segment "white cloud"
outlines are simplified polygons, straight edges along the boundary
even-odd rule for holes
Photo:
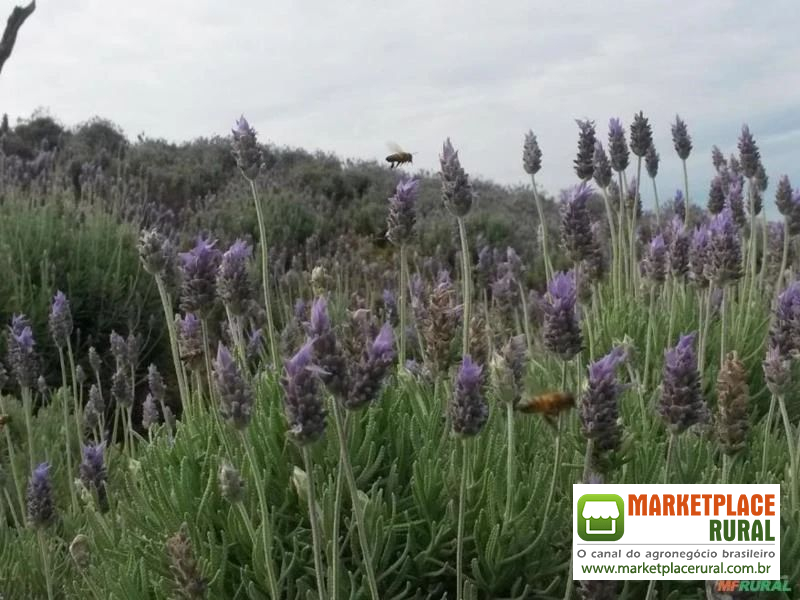
[[[625,0],[616,3],[512,0],[377,3],[373,0],[223,3],[206,0],[157,1],[79,0],[68,3],[40,0],[38,9],[20,33],[16,50],[0,78],[1,109],[20,117],[43,105],[69,125],[98,114],[118,122],[130,136],[141,131],[175,140],[228,131],[236,116],[244,112],[264,138],[283,144],[337,151],[341,156],[383,159],[390,138],[417,152],[417,165],[434,170],[443,138],[451,135],[469,172],[507,183],[526,182],[520,157],[523,134],[530,127],[537,133],[545,156],[540,180],[551,192],[575,182],[571,167],[576,141],[575,118],[595,118],[601,139],[605,139],[608,117],[620,116],[626,125],[640,108],[651,119],[662,158],[663,190],[680,186],[680,165],[672,150],[669,126],[676,112],[687,120],[696,145],[690,164],[694,198],[704,197],[710,170],[709,149],[714,142],[731,152],[742,122],[751,123],[773,182],[782,171],[800,180],[787,138],[800,124],[788,116],[800,100],[800,75],[795,64],[800,47],[791,19],[793,0],[754,4],[744,0],[660,3]]]

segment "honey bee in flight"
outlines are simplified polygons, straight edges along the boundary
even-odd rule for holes
[[[4,427],[4,426],[10,423],[11,419],[10,415],[2,414],[0,414],[0,430],[1,432]]]
[[[517,411],[528,414],[537,413],[543,415],[552,425],[554,420],[560,413],[568,411],[575,407],[575,398],[570,392],[562,391],[553,391],[533,396],[525,400],[521,400],[515,407]]]
[[[392,152],[393,153],[386,157],[386,161],[390,163],[390,168],[392,169],[401,164],[408,163],[413,163],[413,157],[412,153],[406,152],[398,145],[390,141],[387,145]]]

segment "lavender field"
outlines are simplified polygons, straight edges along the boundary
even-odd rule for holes
[[[457,132],[439,148],[438,174],[265,146],[243,116],[228,136],[177,146],[151,140],[128,141],[110,122],[95,120],[68,131],[41,114],[0,132],[0,315],[4,322],[0,384],[2,442],[0,448],[0,595],[9,598],[564,599],[724,598],[704,582],[572,581],[571,563],[572,483],[780,483],[782,572],[789,581],[800,581],[800,384],[800,282],[797,278],[800,193],[784,175],[766,172],[752,131],[732,124],[730,150],[698,156],[684,120],[652,124],[641,111],[626,122],[578,120],[574,180],[555,199],[536,183],[548,159],[534,132],[519,134],[519,165],[532,185],[514,191],[469,177],[472,156],[459,154]],[[714,172],[706,197],[690,197],[688,168],[711,160]],[[678,162],[688,177],[676,182],[659,178],[660,161]],[[653,129],[670,128],[674,147],[654,148]]]

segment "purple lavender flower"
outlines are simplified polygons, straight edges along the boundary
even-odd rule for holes
[[[590,120],[576,120],[579,130],[578,152],[574,164],[575,171],[579,179],[585,182],[592,178],[594,171],[593,159],[594,155],[596,139],[595,122]]]
[[[413,240],[416,217],[416,205],[418,194],[419,180],[411,178],[400,180],[396,186],[395,195],[389,198],[389,210],[387,226],[387,237],[390,242],[398,246],[408,243]]]
[[[625,170],[629,164],[629,151],[622,122],[619,118],[611,118],[609,122],[608,145],[609,153],[613,170],[619,173]]]
[[[657,175],[660,161],[660,157],[653,144],[651,144],[645,156],[645,164],[648,175],[654,180]]]
[[[786,217],[790,235],[796,235],[800,233],[800,190],[796,190],[792,196],[792,206],[790,214]]]
[[[285,373],[281,380],[281,385],[284,391],[284,400],[285,412],[289,427],[289,436],[299,445],[304,445],[312,443],[323,436],[326,425],[326,410],[319,389],[317,374],[312,362],[313,358],[312,344],[310,340],[289,360],[285,364]]]
[[[724,209],[726,196],[721,176],[717,175],[711,180],[708,203],[708,209],[711,214],[719,214]]]
[[[681,278],[685,277],[689,269],[690,241],[683,221],[678,215],[672,219],[670,226],[671,230],[669,252],[670,269],[675,278]]]
[[[793,199],[793,191],[788,175],[783,175],[779,180],[776,192],[776,205],[781,215],[785,217],[791,216],[794,208]]]
[[[541,165],[542,153],[535,135],[531,130],[525,136],[523,148],[523,167],[527,174],[534,175],[541,169]]]
[[[672,432],[679,434],[694,425],[706,422],[709,416],[707,407],[701,393],[700,378],[694,346],[696,332],[681,336],[677,345],[666,351],[661,395],[658,411]]]
[[[202,330],[200,321],[195,314],[189,312],[184,317],[176,316],[176,323],[177,327],[179,348],[181,359],[191,368],[196,368],[202,360],[203,346]]]
[[[439,158],[441,167],[440,176],[442,184],[442,196],[445,205],[452,214],[458,217],[463,217],[470,212],[473,200],[473,192],[466,173],[462,167],[457,152],[453,147],[448,137],[443,145],[443,151]]]
[[[233,153],[238,166],[245,178],[251,181],[255,180],[259,172],[262,161],[262,155],[257,142],[256,132],[249,124],[245,117],[241,116],[235,123],[235,127],[232,131],[233,135]]]
[[[544,341],[546,349],[565,360],[570,360],[582,350],[582,335],[576,310],[577,294],[574,272],[557,273],[548,285],[548,290],[544,300],[542,308],[544,312]]]
[[[242,501],[244,497],[244,483],[238,470],[229,463],[226,462],[221,465],[218,477],[220,486],[221,495],[231,504],[235,504]]]
[[[312,347],[315,364],[320,368],[320,378],[331,393],[339,399],[343,399],[347,394],[349,382],[346,358],[332,328],[327,309],[327,300],[321,295],[312,305],[309,332],[312,339]]]
[[[308,306],[305,300],[301,298],[295,302],[293,313],[294,318],[301,322],[305,321],[308,317]]]
[[[256,360],[261,355],[264,345],[264,338],[262,330],[259,327],[251,331],[247,340],[246,351],[247,359],[251,361]]]
[[[152,393],[148,393],[142,405],[142,426],[145,430],[149,430],[159,423],[159,415],[158,408]]]
[[[247,270],[247,262],[251,254],[251,248],[244,240],[238,239],[231,246],[222,256],[217,274],[216,285],[220,298],[231,313],[236,316],[243,314],[247,303],[252,297],[252,285]]]
[[[760,161],[760,153],[757,145],[747,125],[743,125],[741,133],[738,142],[739,155],[743,175],[748,179],[752,178],[756,175]]]
[[[43,528],[50,524],[55,518],[55,509],[51,479],[49,474],[50,466],[47,462],[38,465],[34,470],[29,480],[26,497],[27,519],[29,524],[36,528]]]
[[[594,441],[594,451],[598,454],[618,449],[621,441],[622,432],[619,422],[619,410],[618,397],[625,387],[617,381],[616,370],[626,359],[626,353],[624,347],[618,346],[611,350],[606,356],[591,364],[588,368],[588,388],[584,395],[580,410],[581,414],[582,432],[586,438]]]
[[[477,283],[480,289],[487,289],[492,281],[493,274],[495,269],[495,265],[493,249],[489,246],[483,246],[478,253],[478,261],[476,267]]]
[[[104,461],[105,442],[98,445],[90,444],[83,447],[82,454],[82,461],[79,467],[80,480],[88,491],[94,488],[97,494],[99,506],[103,511],[107,509],[107,497],[106,486],[107,476]]]
[[[686,213],[686,205],[683,192],[678,189],[675,193],[673,201],[673,206],[675,214],[683,221],[685,221]]]
[[[596,143],[593,158],[593,177],[595,182],[600,188],[605,189],[611,183],[613,176],[611,165],[601,142],[598,140]]]
[[[676,120],[671,129],[674,146],[677,154],[682,160],[686,160],[690,155],[692,148],[692,142],[685,122],[680,117],[676,115]]]
[[[121,407],[126,408],[130,406],[133,400],[132,395],[132,383],[130,380],[130,370],[121,365],[116,370],[112,376],[111,387],[111,395],[115,402]]]
[[[727,163],[721,150],[715,145],[711,149],[712,157],[712,163],[716,171],[719,173],[722,169],[727,167]]]
[[[723,286],[740,278],[742,274],[741,263],[741,243],[738,231],[734,221],[732,211],[727,207],[723,212],[713,218],[709,228],[710,239],[708,260],[704,269],[705,276],[719,286]]]
[[[482,367],[472,361],[471,356],[465,355],[456,377],[454,390],[449,408],[449,413],[453,429],[456,434],[464,437],[477,435],[483,428],[488,420],[489,410],[481,389],[483,381]]]
[[[652,133],[652,129],[646,117],[645,118],[641,110],[639,113],[635,115],[630,129],[630,137],[631,141],[630,146],[632,152],[640,158],[645,156],[649,147],[653,144]]]
[[[63,292],[57,290],[52,303],[49,318],[49,329],[55,343],[58,348],[63,349],[67,345],[69,337],[72,332],[73,324],[69,301]]]
[[[726,205],[731,209],[733,220],[740,229],[745,226],[747,221],[744,206],[742,182],[739,178],[735,178],[728,186],[728,193],[726,199]]]
[[[578,263],[590,256],[592,247],[591,217],[588,209],[587,202],[593,191],[584,181],[562,194],[560,211],[561,215],[561,236],[564,247],[571,261]]]
[[[249,423],[251,418],[253,399],[253,393],[251,387],[242,374],[229,351],[223,344],[219,343],[216,358],[213,363],[214,375],[214,380],[220,400],[220,415],[237,430],[244,430]]]
[[[88,351],[88,359],[91,367],[94,372],[96,377],[98,377],[101,369],[102,363],[100,356],[94,346],[91,346]]]
[[[659,234],[650,242],[647,254],[643,261],[644,272],[649,279],[655,283],[663,283],[666,277],[667,259],[667,248],[662,234]]]
[[[353,370],[349,392],[342,400],[343,406],[350,410],[357,410],[366,406],[375,400],[386,376],[395,358],[393,334],[390,324],[386,323]]]
[[[7,340],[8,354],[8,363],[19,386],[23,388],[33,388],[36,384],[39,368],[39,356],[35,349],[35,341],[33,337],[32,329],[25,315],[14,315]]]
[[[193,248],[189,252],[180,253],[182,278],[181,287],[181,300],[180,304],[182,311],[198,313],[201,317],[207,315],[213,307],[216,294],[216,278],[217,270],[221,261],[221,253],[215,248],[216,240],[213,241],[200,237]]]
[[[779,295],[773,319],[769,332],[770,347],[776,347],[782,358],[800,356],[800,281],[795,281],[786,287],[784,291]]]
[[[777,397],[782,396],[786,393],[788,387],[791,382],[791,362],[787,355],[782,353],[781,348],[773,342],[770,342],[765,358],[762,364],[767,387],[773,395]]]
[[[118,366],[124,365],[128,363],[128,348],[126,340],[115,331],[112,330],[109,339],[111,352],[115,359]]]

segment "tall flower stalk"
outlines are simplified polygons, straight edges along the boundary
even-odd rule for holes
[[[690,155],[693,145],[686,124],[678,115],[671,129],[673,142],[675,150],[682,163],[684,182],[685,211],[684,216],[684,224],[688,224],[688,220],[690,201],[688,182],[687,160]]]
[[[534,200],[536,205],[539,223],[541,244],[546,277],[548,280],[552,277],[553,269],[548,249],[548,231],[541,199],[538,193],[535,177],[541,168],[542,153],[536,136],[531,130],[525,136],[523,147],[523,169],[530,175]]]
[[[271,306],[271,283],[269,271],[268,243],[263,209],[258,194],[256,186],[256,178],[260,170],[262,157],[257,143],[256,132],[243,116],[236,121],[235,127],[232,131],[234,140],[234,154],[241,173],[249,184],[257,215],[259,229],[261,256],[262,280],[263,293],[267,323],[267,331],[273,368],[277,368],[279,355]]]

